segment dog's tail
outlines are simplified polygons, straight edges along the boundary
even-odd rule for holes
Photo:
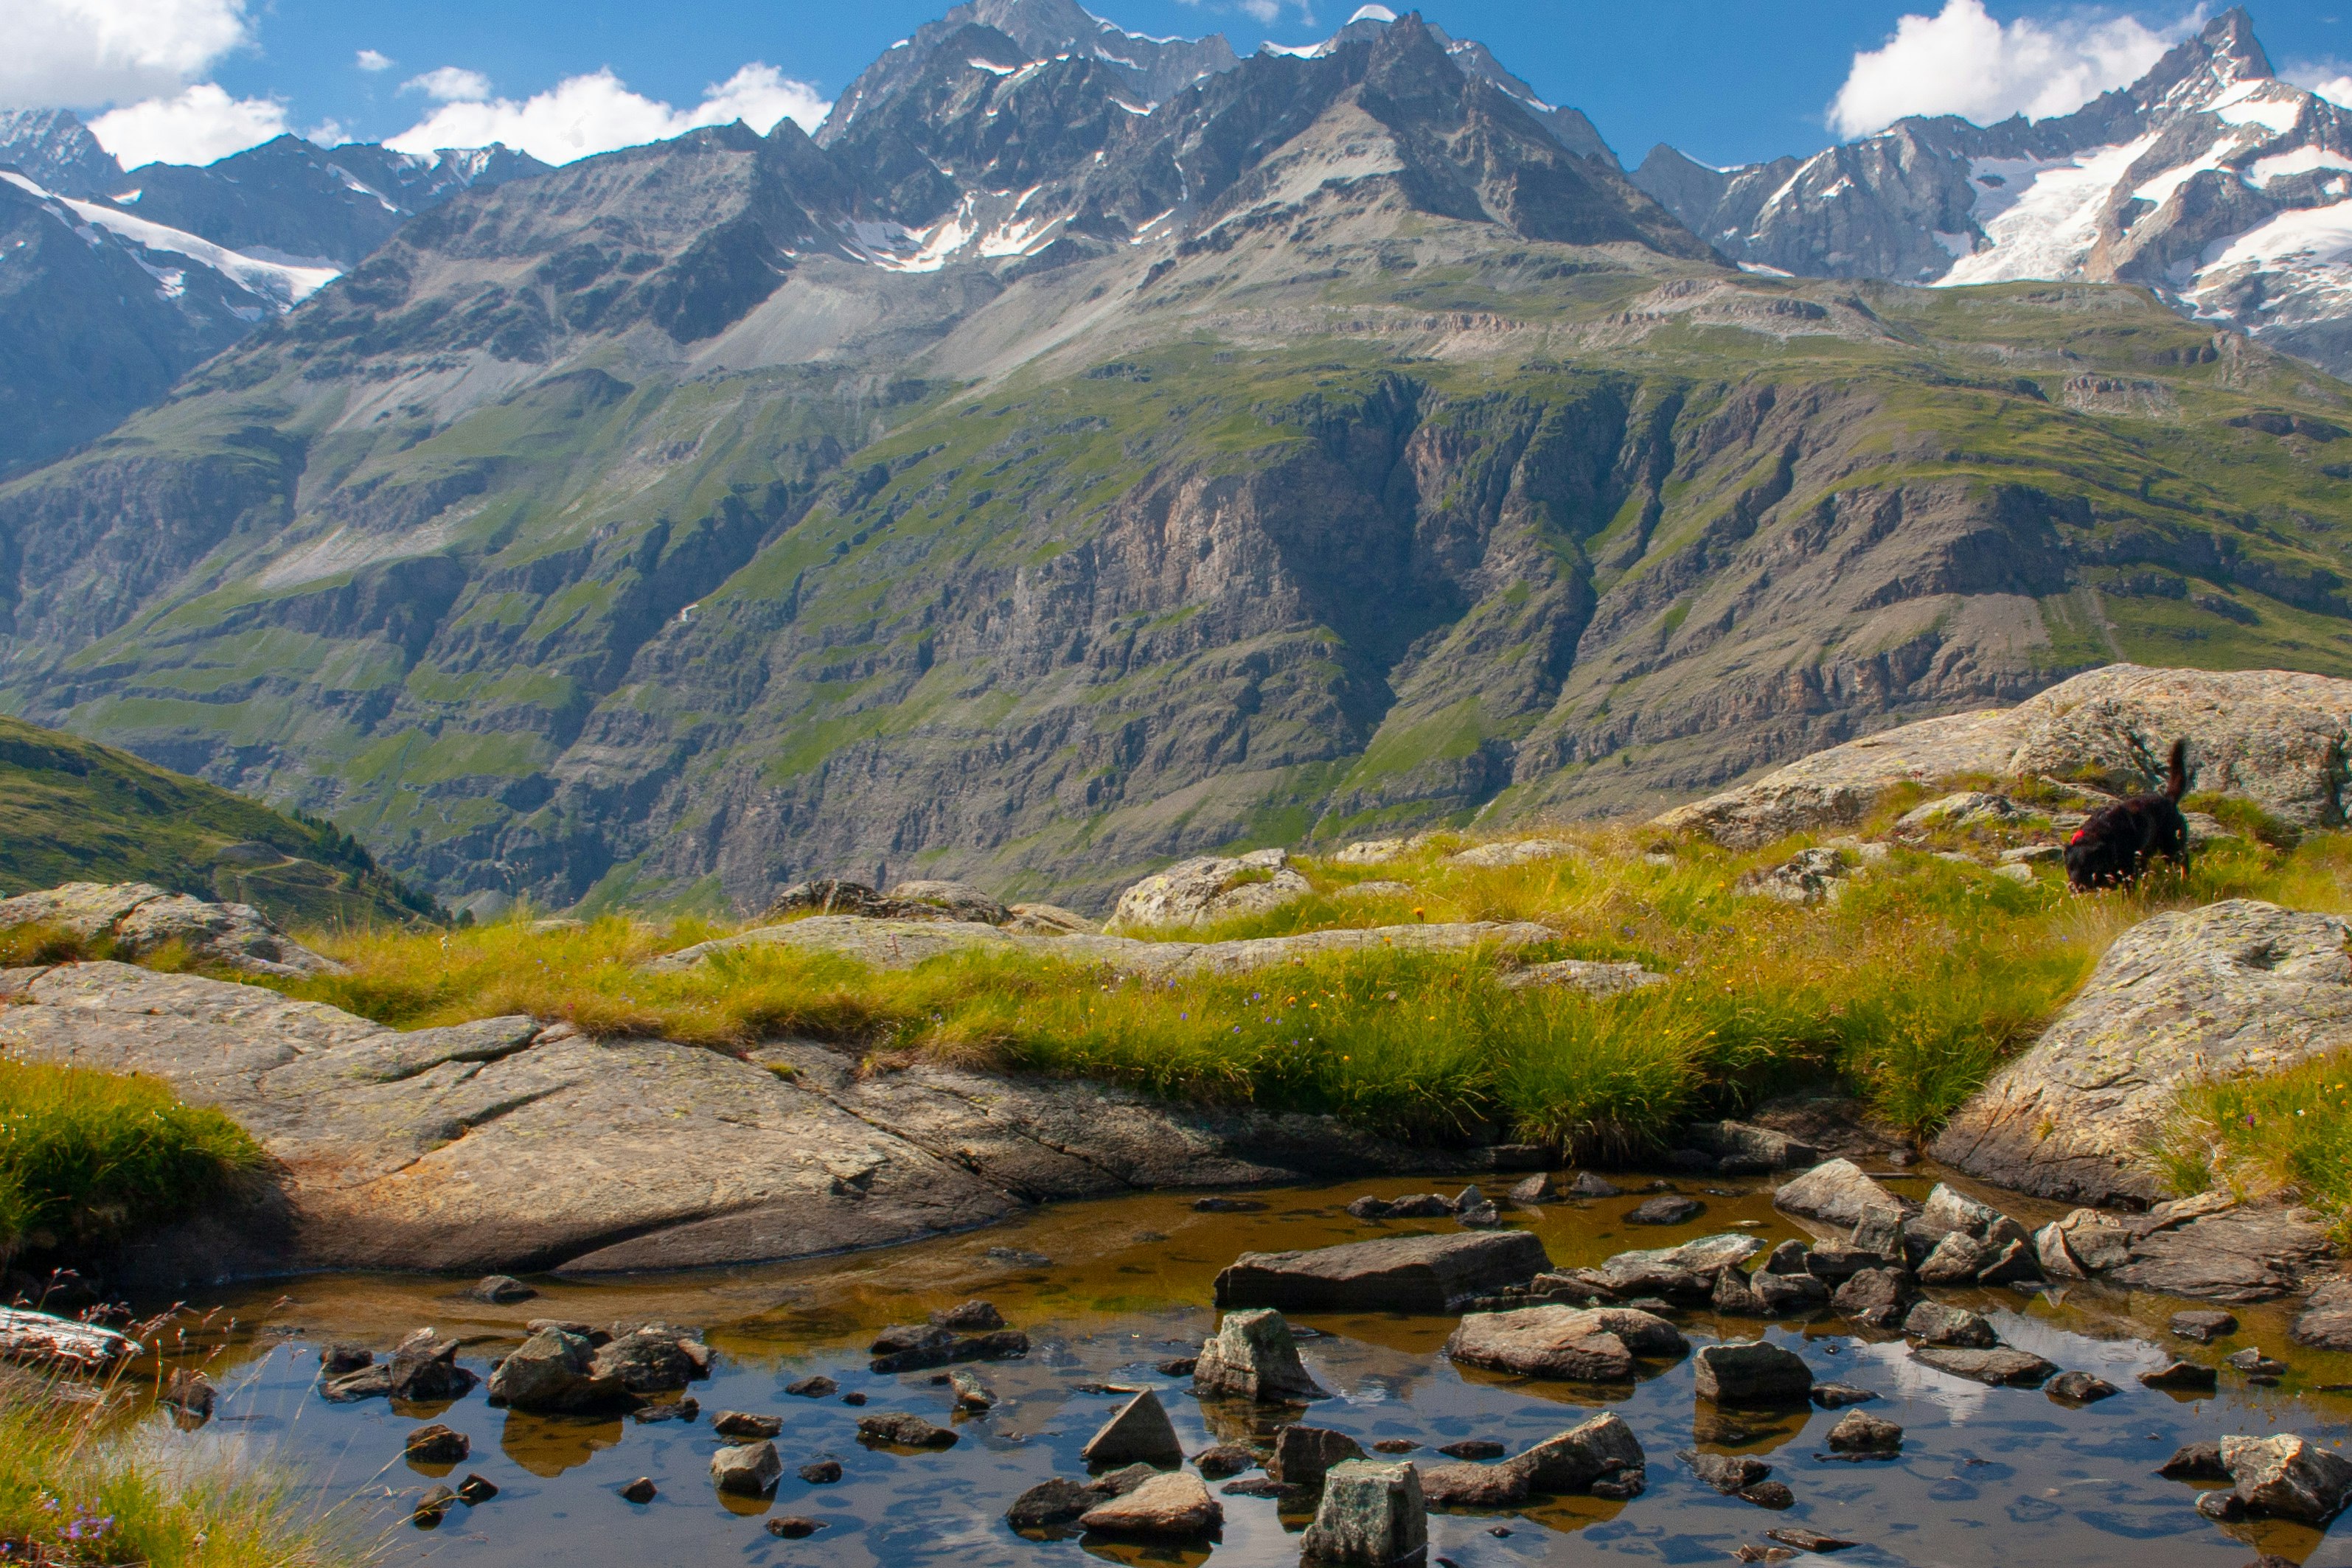
[[[2168,757],[2166,791],[2166,799],[2177,803],[2187,791],[2188,782],[2185,739],[2175,739]]]

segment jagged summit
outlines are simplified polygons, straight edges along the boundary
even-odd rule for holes
[[[1868,277],[1951,285],[2038,279],[2142,283],[2198,318],[2238,327],[2341,371],[2352,367],[2352,110],[2276,78],[2246,11],[2232,7],[2167,53],[2143,78],[2062,117],[1979,126],[1957,117],[1915,117],[1817,155],[1715,171],[1662,145],[1646,157],[1633,180],[1741,266],[1798,276]]]
[[[45,189],[73,197],[110,195],[119,186],[124,173],[116,159],[103,148],[77,116],[64,110],[0,110],[0,164],[12,165]]]

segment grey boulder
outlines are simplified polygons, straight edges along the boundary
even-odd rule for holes
[[[721,1492],[744,1496],[762,1496],[773,1491],[779,1483],[784,1467],[773,1442],[762,1440],[750,1444],[721,1448],[713,1454],[709,1464],[714,1485]]]
[[[1903,1202],[1849,1160],[1839,1157],[1816,1166],[1776,1189],[1774,1206],[1788,1212],[1849,1228],[1860,1222],[1868,1209],[1881,1207],[1904,1210]]]
[[[1950,1121],[1933,1146],[1937,1158],[1976,1177],[2042,1197],[2087,1203],[2149,1203],[2164,1196],[2163,1179],[2145,1151],[2159,1137],[2179,1087],[2191,1079],[2271,1073],[2352,1044],[2352,924],[2336,915],[2292,911],[2255,900],[2236,899],[2150,916],[2116,940],[2082,989],[2031,1050],[1998,1072]]]
[[[540,1330],[500,1363],[489,1378],[488,1394],[491,1401],[530,1413],[578,1413],[627,1406],[637,1401],[618,1376],[596,1369],[596,1354],[587,1338],[553,1327]]]
[[[1301,1542],[1305,1562],[1360,1568],[1381,1568],[1415,1560],[1427,1545],[1426,1505],[1416,1470],[1410,1463],[1352,1459],[1337,1466],[1327,1475],[1318,1509]]]
[[[1118,900],[1108,926],[1117,931],[1197,925],[1243,915],[1263,913],[1309,895],[1313,890],[1304,876],[1289,867],[1286,851],[1270,848],[1233,858],[1202,856],[1178,862],[1128,887]]]

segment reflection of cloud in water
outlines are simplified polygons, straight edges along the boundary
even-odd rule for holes
[[[2160,1348],[2143,1341],[2102,1339],[2070,1331],[2012,1312],[1999,1311],[1986,1314],[2003,1344],[2044,1357],[2063,1371],[2087,1371],[2122,1386],[2141,1372],[2163,1366],[2170,1358]],[[1953,1426],[1964,1425],[1979,1414],[1990,1399],[2031,1392],[2013,1388],[1995,1388],[1936,1369],[1912,1358],[1906,1342],[1867,1343],[1853,1341],[1850,1351],[1858,1363],[1871,1364],[1891,1381],[1900,1396],[1931,1402],[1945,1411]]]

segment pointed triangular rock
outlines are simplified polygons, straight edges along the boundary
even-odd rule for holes
[[[1182,1463],[1182,1448],[1170,1419],[1155,1392],[1144,1390],[1127,1402],[1101,1427],[1082,1451],[1088,1465],[1117,1466],[1140,1462],[1171,1469]]]

